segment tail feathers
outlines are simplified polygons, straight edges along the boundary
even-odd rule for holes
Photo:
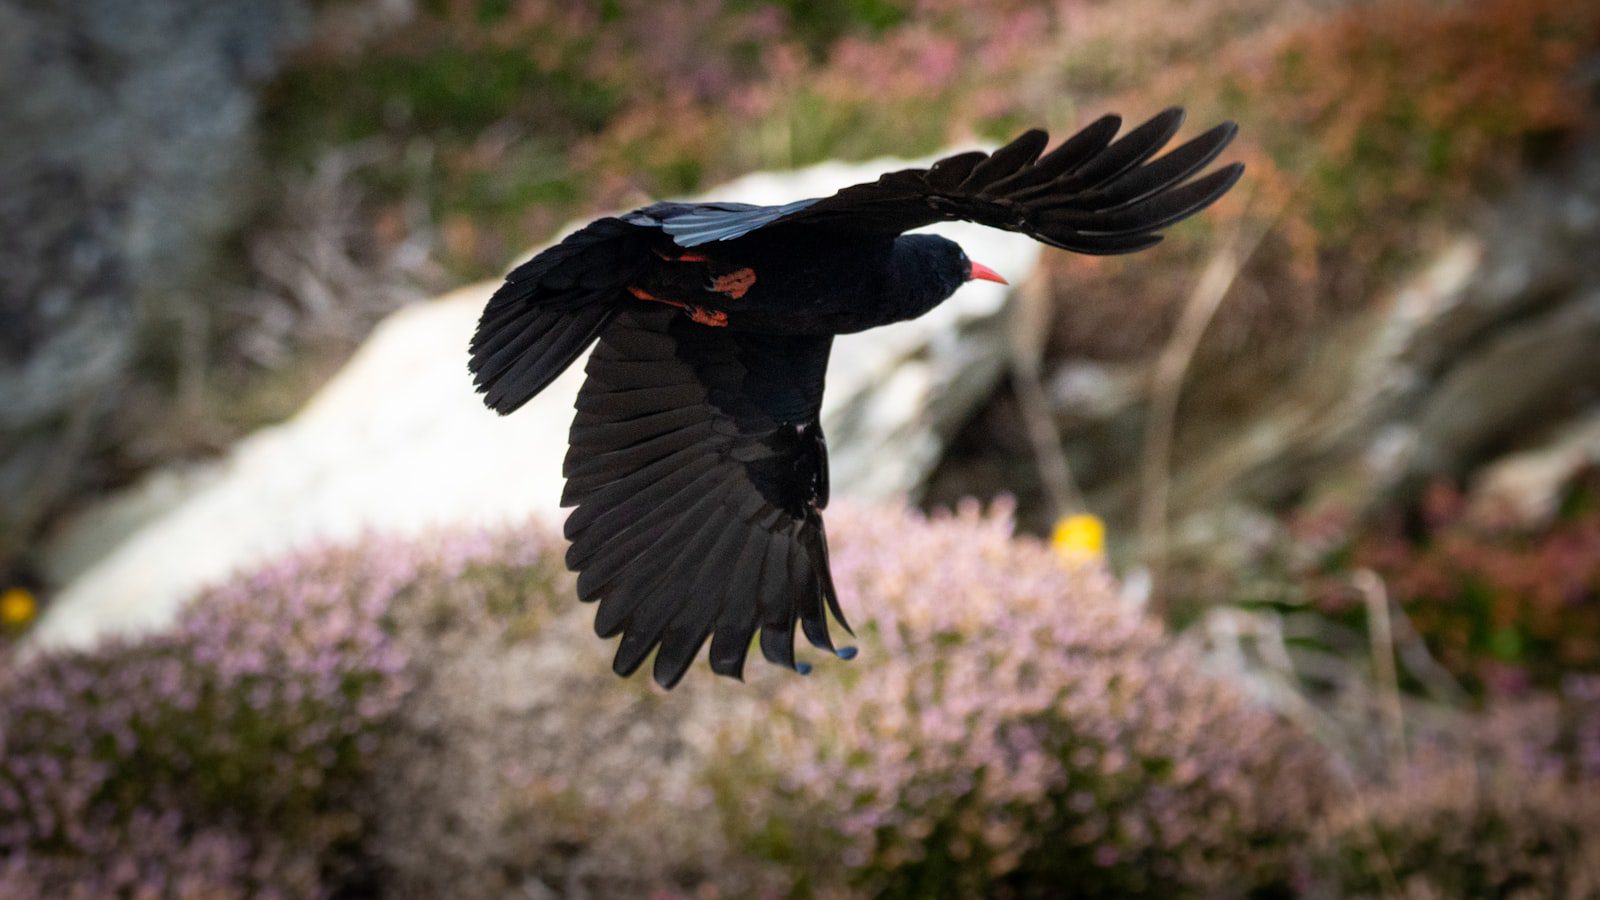
[[[504,305],[491,302],[480,321],[470,347],[469,370],[473,373],[476,387],[489,407],[504,415],[521,407],[565,371],[597,337],[615,314],[616,305],[597,299],[587,305],[566,309],[528,303]]]

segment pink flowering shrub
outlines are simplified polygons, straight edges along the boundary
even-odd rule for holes
[[[482,897],[543,888],[578,893],[879,891],[1033,891],[1068,882],[1089,893],[1206,889],[1226,872],[1262,885],[1286,877],[1283,847],[1305,831],[1327,781],[1322,758],[1310,743],[1197,670],[1201,661],[1170,648],[1159,628],[1119,602],[1104,573],[1067,571],[1036,545],[1013,541],[1005,514],[925,520],[908,512],[843,510],[834,516],[837,576],[863,633],[865,660],[828,663],[808,680],[755,665],[745,685],[700,675],[672,694],[614,678],[558,566],[558,543],[537,527],[415,541],[376,540],[298,555],[241,576],[199,598],[171,634],[43,659],[8,677],[0,708],[0,896],[314,896],[356,889],[421,896],[454,889]]]
[[[1593,783],[1578,788],[1550,778],[1483,773],[1466,764],[1414,768],[1401,783],[1373,796],[1366,807],[1352,807],[1328,823],[1328,840],[1337,849],[1329,867],[1340,897],[1591,897],[1600,892],[1600,792]]]
[[[1421,766],[1401,785],[1367,785],[1355,801],[1315,742],[1250,701],[1118,596],[1106,572],[1065,568],[1038,543],[1014,539],[1006,511],[927,518],[903,510],[833,510],[834,571],[860,635],[861,659],[823,662],[809,679],[755,663],[745,683],[713,678],[703,666],[674,693],[615,677],[559,562],[561,543],[539,526],[360,544],[297,554],[202,594],[171,633],[0,670],[0,897],[499,896],[1075,895],[1116,897],[1386,893],[1391,870],[1416,897],[1591,884],[1600,764],[1600,687],[1574,681],[1563,703],[1527,704],[1486,718],[1494,777],[1467,793],[1463,766]]]
[[[394,722],[364,802],[373,810],[364,851],[388,896],[485,898],[514,896],[687,897],[712,889],[727,897],[779,897],[790,880],[775,867],[732,851],[705,779],[706,767],[716,764],[705,739],[726,718],[760,715],[761,691],[699,670],[677,690],[666,694],[647,679],[619,680],[610,669],[613,644],[595,639],[591,608],[575,602],[570,577],[559,569],[562,547],[540,527],[526,527],[498,532],[494,564],[472,565],[450,584],[425,583],[395,599],[388,620],[398,639],[410,649],[414,687]]]
[[[1319,896],[1429,898],[1452,897],[1600,897],[1600,678],[1571,678],[1560,693],[1494,699],[1481,715],[1458,719],[1443,728],[1413,721],[1411,748],[1390,776],[1368,781],[1344,796],[1316,827],[1314,875]]]
[[[1288,883],[1291,856],[1333,785],[1327,759],[1307,738],[1204,671],[1202,660],[1174,647],[1158,624],[1120,601],[1109,575],[1095,568],[1069,572],[1041,545],[1013,538],[1008,514],[983,516],[970,509],[950,519],[848,512],[834,515],[835,575],[859,624],[864,649],[855,665],[827,665],[809,680],[787,679],[773,686],[770,716],[730,724],[725,742],[739,762],[724,769],[724,796],[751,847],[850,888],[894,896],[1041,895],[1070,887],[1075,896],[1213,894]],[[775,780],[771,800],[747,787],[753,771]]]
[[[473,566],[491,558],[503,565],[527,562],[507,546],[466,537],[430,545],[374,541],[356,548],[310,553],[257,569],[197,598],[171,633],[80,652],[54,654],[0,679],[0,897],[131,897],[317,896],[358,876],[348,865],[366,827],[357,794],[409,688],[408,654],[384,623],[392,603],[409,592],[444,592]]]
[[[326,893],[316,856],[271,835],[245,836],[233,828],[195,825],[178,812],[137,811],[120,827],[90,829],[72,852],[22,850],[0,857],[0,896],[13,900],[102,900],[114,897],[184,900],[215,900],[240,897],[309,897]]]

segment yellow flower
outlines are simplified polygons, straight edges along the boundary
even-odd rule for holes
[[[37,601],[31,592],[23,588],[13,587],[0,594],[0,624],[10,627],[23,627],[33,620],[37,613]]]
[[[1050,545],[1063,560],[1074,563],[1097,561],[1103,558],[1105,547],[1105,526],[1102,520],[1091,514],[1081,513],[1063,517],[1054,526]]]

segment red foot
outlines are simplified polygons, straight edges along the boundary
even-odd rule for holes
[[[754,270],[746,267],[718,277],[711,282],[711,289],[716,292],[724,294],[734,300],[741,299],[755,283],[756,277]]]
[[[689,308],[691,319],[700,324],[713,327],[726,327],[728,323],[727,312],[716,310],[710,310],[704,307],[696,306]]]
[[[689,313],[692,320],[700,324],[715,327],[726,327],[728,322],[726,312],[710,309],[696,305],[692,306],[686,303],[656,296],[644,289],[636,286],[630,286],[626,289],[637,299],[661,303],[681,309]]]

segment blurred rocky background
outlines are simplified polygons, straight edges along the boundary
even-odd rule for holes
[[[0,486],[6,499],[0,515],[0,569],[23,564],[31,541],[62,510],[142,469],[218,446],[204,428],[179,428],[177,404],[207,375],[213,325],[224,317],[228,244],[271,195],[259,154],[260,91],[279,71],[287,50],[306,36],[310,11],[292,0],[216,4],[178,1],[140,4],[113,2],[34,3],[0,3],[0,226],[0,342],[0,389],[5,397],[0,422]]]
[[[1600,886],[1600,287],[1600,4],[1590,0],[1292,0],[649,2],[645,0],[249,0],[235,3],[0,0],[0,644],[34,661],[0,663],[0,811],[0,881],[10,895],[438,893],[451,883],[476,896],[639,893],[1039,893],[1067,882],[1094,896],[1591,896]],[[826,412],[843,520],[834,541],[867,652],[853,667],[792,684],[773,672],[742,687],[694,677],[671,696],[611,680],[542,526],[496,524],[552,514],[571,378],[517,418],[496,420],[469,394],[461,346],[498,274],[577,220],[661,197],[701,193],[765,203],[816,194],[953,145],[1001,140],[1034,123],[1061,134],[1109,110],[1136,120],[1177,103],[1195,129],[1233,117],[1248,175],[1219,206],[1134,258],[1078,258],[1000,236],[958,235],[1016,288],[965,291],[929,320],[839,347]],[[1010,512],[928,522],[895,504],[941,510],[974,496]]]

